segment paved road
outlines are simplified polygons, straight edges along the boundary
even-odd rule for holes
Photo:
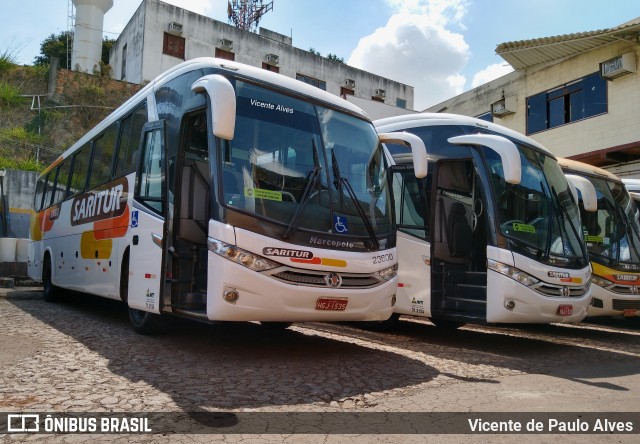
[[[259,325],[250,323],[212,325],[176,320],[168,334],[153,337],[137,336],[130,327],[123,304],[86,295],[75,295],[58,304],[45,303],[39,291],[13,291],[0,298],[0,411],[67,412],[281,412],[367,413],[372,412],[504,412],[506,420],[510,412],[640,412],[640,321],[615,319],[595,324],[536,326],[516,328],[470,326],[457,331],[441,331],[426,321],[406,318],[394,333],[380,333],[342,324],[303,323],[280,333],[266,333]],[[425,435],[365,435],[355,426],[353,435],[227,435],[217,437],[227,442],[319,442],[424,442]],[[520,435],[517,440],[576,442],[594,441],[636,442],[638,435]],[[137,435],[133,441],[204,441],[212,439],[204,435],[171,435]],[[488,436],[438,435],[439,442],[488,442]],[[5,435],[2,439],[8,442],[52,438],[46,435]],[[92,440],[132,442],[132,438],[122,435],[92,436]],[[66,442],[85,441],[88,435],[67,435],[57,437]],[[492,435],[490,442],[513,442],[514,435]],[[278,419],[286,429],[288,419],[284,414]]]

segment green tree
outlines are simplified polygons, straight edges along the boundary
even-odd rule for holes
[[[34,65],[39,66],[50,64],[51,59],[55,57],[59,58],[61,68],[70,69],[69,65],[70,61],[67,56],[68,44],[72,44],[73,34],[67,31],[63,31],[58,34],[52,34],[46,38],[41,44],[40,49],[40,55],[34,58]]]
[[[109,39],[111,38],[105,36],[103,40],[102,47],[102,52],[101,59],[102,61],[105,65],[109,64],[109,56],[111,48],[113,47],[116,41],[116,39]]]
[[[51,58],[58,57],[60,61],[60,67],[66,69],[71,69],[69,65],[71,61],[67,61],[67,54],[68,44],[72,45],[73,39],[73,32],[63,31],[58,34],[52,34],[45,39],[41,44],[40,53],[34,60],[34,65],[40,66],[50,64]],[[102,50],[101,57],[102,61],[106,66],[109,62],[109,52],[117,40],[104,37],[102,45]]]
[[[340,63],[344,63],[344,59],[339,57],[335,54],[329,53],[326,58],[331,61],[332,61]]]

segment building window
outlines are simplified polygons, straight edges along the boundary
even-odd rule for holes
[[[125,80],[126,76],[126,61],[127,49],[127,45],[126,43],[123,47],[122,51],[122,55],[121,74],[121,80]]]
[[[607,82],[596,72],[583,78],[535,95],[527,98],[527,134],[531,134],[598,115],[607,112]]]
[[[478,115],[476,118],[490,122],[493,122],[493,115],[491,111],[488,111],[488,112]]]
[[[185,60],[185,38],[175,35],[164,32],[163,50],[163,54],[165,54]]]
[[[262,63],[262,68],[266,70],[274,72],[279,73],[279,67],[263,62]]]
[[[354,95],[354,90],[349,88],[343,87],[341,87],[340,92],[340,96],[346,98],[347,95]]]
[[[326,91],[326,81],[324,81],[317,79],[301,74],[297,73],[299,74],[296,74],[296,79],[304,82],[321,89]]]
[[[378,96],[372,96],[371,99],[373,101],[384,103],[384,99],[382,97]]]
[[[407,103],[406,99],[396,98],[396,106],[400,108],[406,109],[407,105]]]
[[[234,61],[235,59],[235,54],[231,52],[217,48],[215,50],[215,57],[218,58],[226,60]]]

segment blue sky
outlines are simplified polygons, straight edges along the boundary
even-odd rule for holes
[[[292,36],[294,46],[304,49],[314,48],[324,55],[335,53],[351,65],[415,86],[415,109],[423,109],[508,72],[509,68],[494,52],[497,45],[504,42],[609,28],[616,26],[640,16],[640,5],[637,0],[318,0],[274,0],[273,10],[263,17],[260,25],[273,31]],[[47,35],[67,30],[68,0],[0,0],[0,16],[3,22],[0,32],[0,55],[8,49],[22,64],[30,64],[39,53],[40,44]],[[141,0],[114,0],[114,7],[106,14],[104,28],[108,36],[116,38],[139,4]],[[165,1],[221,21],[227,22],[227,0],[165,0]]]

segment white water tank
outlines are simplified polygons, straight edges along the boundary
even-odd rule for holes
[[[71,68],[74,71],[78,66],[80,71],[84,72],[93,73],[95,68],[99,70],[99,61],[101,60],[103,27],[104,16],[109,9],[113,6],[113,0],[72,0],[76,9]]]

